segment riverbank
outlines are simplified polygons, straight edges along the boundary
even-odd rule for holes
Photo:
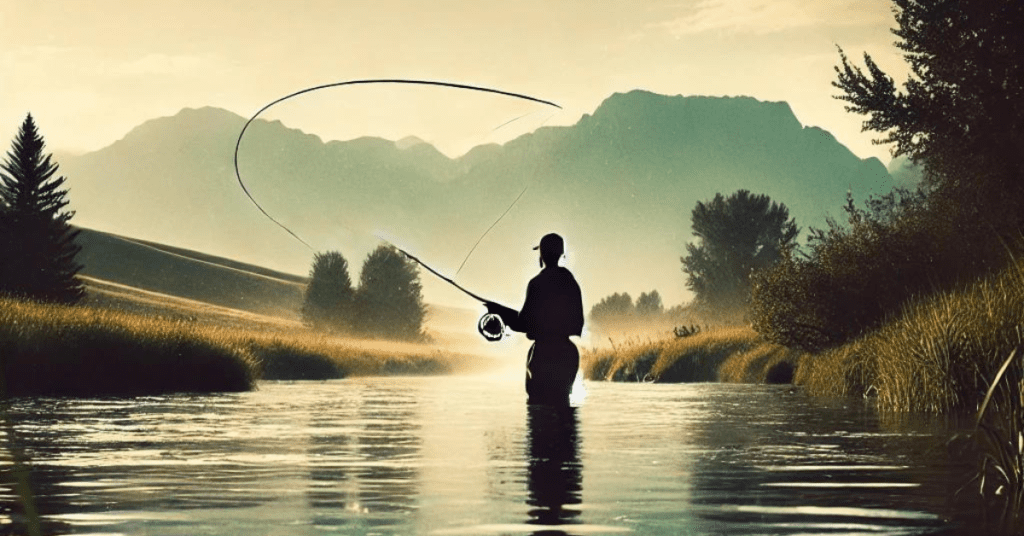
[[[766,382],[784,380],[781,367],[792,367],[792,382],[802,386],[813,396],[875,396],[880,410],[942,413],[979,408],[993,377],[1011,352],[1023,355],[1024,350],[1024,264],[1023,260],[994,275],[979,280],[953,292],[939,293],[916,300],[883,326],[846,345],[813,355],[767,342],[749,328],[714,328],[688,337],[641,341],[637,338],[606,349],[584,351],[584,370],[589,379],[619,381],[693,381]],[[1011,377],[1019,378],[1020,359],[1011,364]]]
[[[28,303],[0,298],[0,352],[3,392],[10,396],[37,395],[80,396],[153,394],[171,392],[242,391],[252,389],[258,379],[327,379],[358,375],[446,373],[474,365],[472,358],[427,345],[349,339],[315,332],[287,322],[246,323],[244,318],[227,323],[187,314],[154,315],[87,305],[71,307]]]
[[[717,381],[739,383],[788,383],[799,363],[801,353],[765,341],[754,331],[746,327],[722,327],[709,329],[682,338],[669,335],[656,340],[635,338],[615,344],[610,348],[586,350],[582,353],[581,360],[585,378],[594,380],[651,382],[713,382]]]

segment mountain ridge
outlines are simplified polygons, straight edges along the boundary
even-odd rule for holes
[[[529,247],[543,233],[560,230],[580,255],[578,269],[591,303],[612,292],[659,290],[669,303],[685,298],[684,277],[677,264],[690,237],[689,214],[696,202],[744,188],[786,204],[801,227],[824,225],[824,216],[838,214],[850,189],[859,198],[889,190],[893,179],[878,159],[859,159],[824,129],[800,124],[787,102],[762,102],[751,97],[668,96],[635,90],[614,94],[572,126],[546,126],[505,143],[481,145],[456,158],[449,158],[428,143],[367,137],[332,142],[275,121],[253,120],[239,148],[239,165],[247,189],[267,212],[319,250],[341,249],[354,271],[382,234],[416,252],[427,252],[442,271],[454,273],[468,250],[522,191],[524,196],[482,242],[461,276],[471,287],[488,290],[510,302],[520,299],[521,283],[499,285],[493,281],[493,266],[534,266]],[[225,110],[205,106],[146,121],[106,148],[61,162],[71,188],[70,199],[81,226],[237,259],[288,273],[306,273],[313,253],[260,215],[239,187],[232,162],[236,139],[246,119]],[[435,282],[425,281],[425,292],[437,292]]]

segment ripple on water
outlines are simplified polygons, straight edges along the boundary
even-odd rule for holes
[[[183,395],[117,399],[22,399],[8,413],[17,430],[17,443],[31,462],[33,490],[47,533],[89,534],[273,533],[278,534],[531,534],[535,533],[596,534],[834,534],[839,533],[924,534],[946,526],[949,491],[959,485],[956,461],[935,453],[951,430],[911,424],[884,426],[870,408],[852,401],[823,402],[771,387],[710,384],[676,385],[588,383],[586,402],[568,415],[526,411],[520,378],[375,378],[314,382],[268,382],[252,393],[202,396]],[[9,456],[0,458],[0,535],[21,531]]]

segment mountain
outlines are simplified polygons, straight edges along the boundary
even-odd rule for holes
[[[246,188],[267,212],[318,250],[339,249],[348,259],[356,281],[362,258],[384,237],[413,252],[443,273],[453,275],[472,249],[473,253],[456,279],[469,289],[517,306],[537,261],[531,248],[542,235],[553,230],[565,235],[569,249],[567,262],[582,284],[588,305],[613,292],[658,290],[670,305],[687,296],[679,259],[692,237],[688,220],[696,202],[744,188],[786,204],[800,227],[823,226],[826,214],[838,215],[848,190],[859,198],[888,191],[894,183],[878,159],[860,160],[824,130],[801,125],[787,104],[744,97],[683,97],[633,91],[611,96],[572,126],[543,128],[502,145],[484,145],[452,160],[416,137],[394,141],[373,138],[329,142],[274,121],[253,121],[240,145],[239,167]],[[291,273],[307,273],[313,252],[263,216],[247,198],[233,172],[233,150],[245,119],[224,110],[204,107],[145,122],[109,147],[59,162],[71,189],[69,196],[79,225],[230,258]],[[468,303],[437,280],[423,276],[428,301]],[[476,242],[521,193],[523,197],[475,248]]]

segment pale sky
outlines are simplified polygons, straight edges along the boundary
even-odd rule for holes
[[[280,105],[267,115],[328,140],[373,135],[394,139],[417,134],[453,157],[480,143],[504,140],[540,125],[572,124],[613,93],[641,89],[672,95],[748,95],[766,101],[788,101],[802,124],[826,128],[860,157],[876,156],[888,164],[888,148],[870,144],[873,134],[860,132],[862,118],[845,112],[841,101],[833,100],[837,44],[858,61],[865,50],[900,83],[907,73],[888,29],[895,25],[889,0],[761,0],[417,1],[299,1],[1,0],[0,5],[0,144],[6,148],[27,112],[33,113],[51,151],[92,151],[110,144],[147,119],[175,114],[184,107],[217,106],[248,117],[268,102],[305,87],[360,78],[417,78],[474,84],[527,94],[559,103],[565,109],[553,116],[545,109],[497,97],[452,90],[378,86],[329,90]],[[532,114],[496,132],[495,127],[524,114]]]

